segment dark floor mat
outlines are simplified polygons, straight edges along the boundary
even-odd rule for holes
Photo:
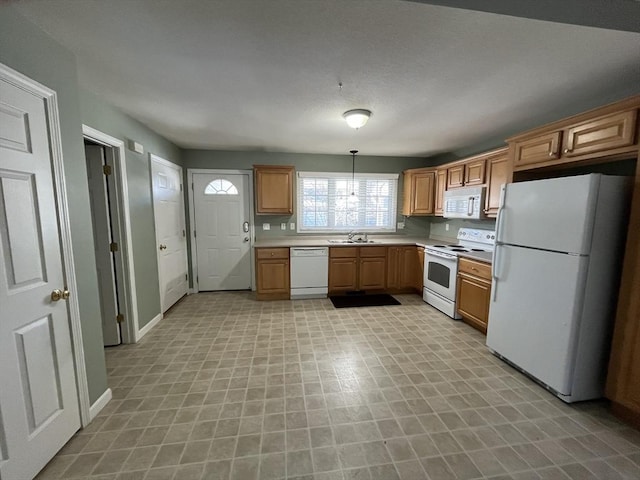
[[[367,307],[372,306],[401,305],[399,301],[392,296],[387,294],[373,294],[369,295],[357,295],[335,296],[331,296],[329,297],[335,308]]]

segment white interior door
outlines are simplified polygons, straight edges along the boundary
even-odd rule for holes
[[[50,152],[49,135],[44,100],[0,79],[0,259],[0,433],[0,479],[5,480],[22,480],[34,477],[80,427],[79,409],[70,332],[68,306],[64,299],[52,301],[52,290],[66,290],[64,276]]]
[[[154,209],[158,256],[160,296],[163,313],[187,293],[188,289],[187,267],[186,237],[182,183],[182,168],[151,154],[151,163]]]
[[[95,250],[95,254],[102,319],[103,342],[106,347],[121,344],[120,329],[116,318],[119,313],[114,264],[114,252],[110,250],[110,245],[114,240],[111,229],[111,215],[109,207],[109,199],[106,188],[105,176],[103,168],[106,164],[105,150],[103,146],[85,144],[85,151],[92,218],[92,222]]]
[[[198,287],[200,291],[231,290],[251,289],[251,249],[249,214],[249,176],[245,174],[233,174],[199,173],[193,175],[193,190],[195,223],[194,227],[197,253]]]

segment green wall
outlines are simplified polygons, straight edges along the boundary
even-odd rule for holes
[[[231,169],[242,170],[251,170],[254,164],[277,165],[294,165],[297,171],[342,172],[351,173],[352,161],[350,154],[335,155],[273,152],[245,151],[183,150],[182,155],[185,172],[187,168]],[[389,157],[356,155],[355,168],[356,172],[371,173],[400,173],[405,169],[428,166],[430,162],[424,158],[406,157]],[[295,213],[294,216],[256,215],[254,220],[256,227],[256,239],[298,235],[295,230],[281,231],[280,223],[298,222]],[[405,221],[406,228],[396,233],[402,235],[428,235],[429,227],[428,219],[417,217],[406,219],[398,214],[397,221]],[[402,203],[403,176],[400,174],[398,186],[398,207],[400,211]],[[262,223],[271,223],[271,230],[267,231],[262,230]]]
[[[126,148],[126,164],[129,193],[134,264],[139,329],[144,326],[161,312],[158,282],[158,272],[155,229],[153,210],[149,153],[152,153],[181,166],[181,152],[177,147],[142,124],[106,103],[90,92],[80,88],[80,102],[82,123],[124,141],[126,147],[128,138],[144,145],[144,154],[139,154]]]
[[[75,57],[10,7],[5,5],[0,7],[0,62],[52,89],[57,92],[68,199],[78,292],[72,292],[77,296],[79,303],[90,400],[93,404],[107,388],[106,368],[104,356],[96,270],[94,256],[94,245],[91,224],[88,190],[82,132]]]

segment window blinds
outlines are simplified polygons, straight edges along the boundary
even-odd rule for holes
[[[395,224],[397,208],[397,192],[398,174],[356,174],[354,180],[348,173],[308,172],[298,172],[297,192],[298,232],[317,232],[322,233],[340,231],[362,230],[368,232],[395,231]]]

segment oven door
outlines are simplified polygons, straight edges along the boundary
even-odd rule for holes
[[[457,256],[433,251],[429,250],[425,250],[424,283],[424,287],[454,302],[457,276],[458,264]]]

